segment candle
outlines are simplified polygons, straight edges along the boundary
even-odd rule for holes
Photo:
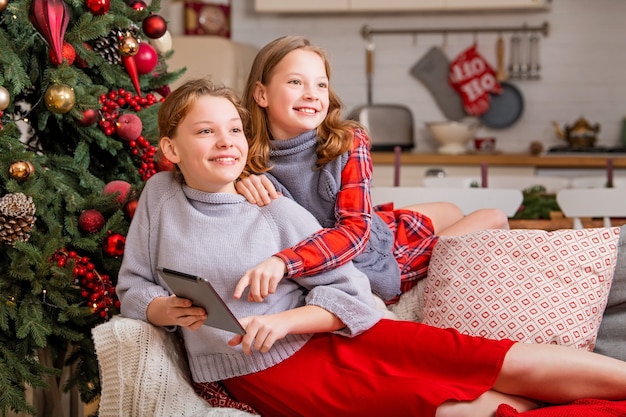
[[[606,187],[611,188],[613,188],[613,160],[611,159],[607,159],[606,168]]]
[[[481,187],[483,188],[487,188],[488,186],[487,164],[484,162],[482,162],[481,165]]]

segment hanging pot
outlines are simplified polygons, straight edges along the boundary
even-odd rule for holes
[[[522,115],[524,108],[524,99],[520,90],[513,84],[507,81],[507,77],[504,64],[504,40],[500,34],[496,42],[496,46],[497,68],[496,72],[498,81],[502,87],[502,93],[497,95],[490,93],[490,109],[480,117],[481,122],[486,126],[495,129],[501,129],[509,127],[519,120]]]

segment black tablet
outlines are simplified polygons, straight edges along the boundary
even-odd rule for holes
[[[207,311],[208,316],[204,324],[213,327],[229,331],[241,335],[245,335],[245,330],[220,296],[207,279],[162,267],[158,267],[157,271],[159,275],[175,295],[181,298],[185,298],[191,300],[194,305],[202,307]]]

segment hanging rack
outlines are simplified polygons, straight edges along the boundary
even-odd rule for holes
[[[367,25],[364,25],[361,30],[361,36],[370,42],[373,35],[383,35],[406,34],[418,35],[419,34],[430,34],[471,33],[492,33],[515,32],[541,32],[544,36],[548,36],[549,30],[549,26],[548,22],[544,22],[541,26],[529,26],[525,24],[521,26],[513,27],[475,27],[453,28],[430,28],[408,29],[374,29]]]

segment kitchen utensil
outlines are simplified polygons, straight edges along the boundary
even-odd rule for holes
[[[438,152],[445,154],[462,154],[468,151],[467,145],[474,137],[481,126],[479,122],[474,118],[469,118],[461,121],[449,121],[427,122],[425,124],[432,136],[439,145]]]
[[[588,122],[585,118],[581,117],[572,125],[565,125],[563,129],[561,129],[557,122],[552,122],[555,132],[558,137],[567,141],[572,148],[590,148],[594,146],[597,140],[597,135],[600,130],[600,126],[598,123],[592,124]]]
[[[481,122],[486,126],[495,129],[501,129],[509,127],[515,123],[521,117],[524,107],[524,99],[519,89],[514,85],[506,81],[506,74],[501,68],[504,64],[504,40],[500,34],[496,42],[496,49],[497,67],[496,74],[500,74],[499,82],[502,87],[502,91],[500,95],[490,94],[490,109],[480,117]]]
[[[373,104],[373,93],[374,53],[375,45],[371,42],[366,45],[366,69],[367,91],[367,104],[357,106],[348,114],[347,119],[354,120],[360,122],[368,132],[371,144],[371,151],[392,151],[397,146],[404,150],[414,148],[414,136],[413,116],[411,111],[407,106],[399,104]]]
[[[510,51],[509,74],[509,78],[512,79],[520,78],[521,70],[521,66],[520,62],[521,60],[520,49],[520,45],[521,39],[519,33],[515,33],[511,36],[510,43]]]
[[[410,73],[426,87],[430,92],[439,108],[447,119],[457,121],[467,116],[461,97],[458,92],[453,89],[448,80],[448,73],[450,63],[443,50],[439,47],[433,45],[425,55],[421,57],[415,65],[411,68]]]
[[[529,49],[528,72],[528,78],[535,80],[540,78],[539,72],[540,68],[539,59],[539,36],[534,32],[529,39]]]

